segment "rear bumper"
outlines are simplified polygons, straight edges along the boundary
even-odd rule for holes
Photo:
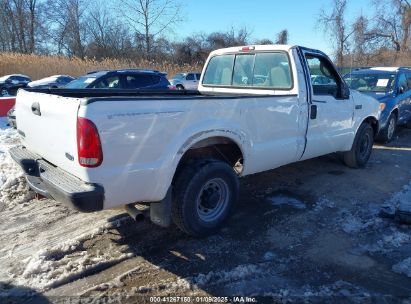
[[[46,197],[54,199],[82,212],[91,212],[103,210],[104,196],[104,189],[101,185],[87,183],[50,164],[39,156],[29,151],[23,147],[15,147],[9,150],[11,156],[22,168],[26,174],[26,179],[30,188],[36,192]]]

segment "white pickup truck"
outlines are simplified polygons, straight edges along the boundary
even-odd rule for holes
[[[42,195],[67,204],[79,210],[89,212],[123,206],[138,218],[139,212],[134,206],[137,202],[149,205],[151,221],[167,227],[172,221],[186,233],[196,236],[204,236],[215,232],[226,219],[238,197],[239,177],[272,169],[287,164],[335,152],[342,152],[345,163],[351,167],[363,167],[371,155],[374,136],[378,129],[379,104],[376,100],[349,89],[327,56],[319,51],[298,46],[266,45],[225,48],[211,52],[202,72],[198,92],[173,91],[158,93],[121,90],[75,89],[22,89],[18,92],[16,106],[17,126],[24,145],[11,149],[11,156],[25,171],[30,188]],[[328,79],[327,84],[313,84],[312,79],[319,75]]]

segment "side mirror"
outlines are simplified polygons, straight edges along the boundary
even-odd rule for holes
[[[349,99],[350,95],[350,90],[347,84],[343,83],[341,87],[341,93],[340,95],[342,99]]]
[[[405,87],[401,85],[398,89],[398,94],[401,94],[405,92]]]

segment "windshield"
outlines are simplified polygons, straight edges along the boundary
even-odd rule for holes
[[[92,77],[82,76],[84,77],[79,77],[79,78],[72,81],[65,86],[65,88],[74,88],[72,89],[79,88],[87,88],[90,84],[96,80],[96,77]]]
[[[392,90],[394,86],[395,74],[391,73],[357,73],[353,74],[348,74],[343,77],[351,89],[357,90],[361,92],[388,92]]]

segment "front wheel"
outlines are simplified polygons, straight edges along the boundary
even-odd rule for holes
[[[381,131],[378,139],[385,143],[389,143],[394,137],[396,131],[397,121],[397,117],[395,113],[391,113],[388,119],[387,126],[383,129]]]
[[[359,168],[364,167],[368,160],[371,154],[374,141],[374,133],[372,128],[369,124],[364,122],[359,128],[355,137],[354,142],[350,151],[344,152],[344,162],[348,167],[355,168]]]
[[[210,235],[216,232],[228,217],[232,207],[238,199],[238,193],[239,185],[238,178],[233,168],[226,163],[218,160],[210,159],[189,162],[183,167],[176,178],[173,189],[172,216],[174,223],[184,232],[192,236],[201,237]]]

